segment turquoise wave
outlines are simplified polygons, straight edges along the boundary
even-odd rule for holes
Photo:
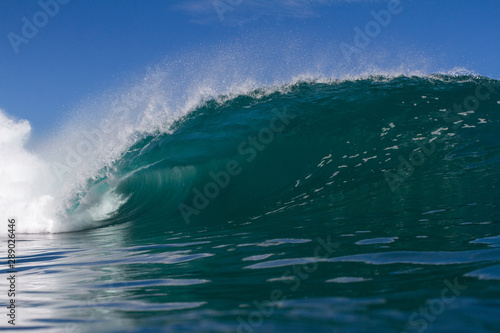
[[[453,208],[467,214],[466,205],[481,201],[489,202],[484,214],[494,216],[500,192],[493,184],[498,184],[500,147],[499,140],[500,81],[467,75],[461,76],[431,75],[424,77],[372,77],[364,79],[322,82],[300,82],[271,89],[258,89],[244,95],[208,101],[175,123],[169,132],[143,136],[102,174],[107,175],[89,183],[83,198],[90,194],[100,196],[112,191],[126,201],[103,225],[134,221],[132,227],[156,232],[170,228],[181,228],[198,224],[223,225],[231,221],[243,221],[271,215],[283,218],[302,216],[312,220],[359,214],[383,214],[394,220],[415,210],[428,211]],[[80,198],[70,212],[79,208]]]

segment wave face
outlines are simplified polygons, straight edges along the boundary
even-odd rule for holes
[[[301,82],[271,90],[259,89],[230,99],[212,100],[176,121],[167,133],[143,135],[111,166],[112,172],[90,182],[68,215],[95,208],[92,203],[119,209],[99,224],[110,224],[134,220],[134,228],[153,230],[177,227],[192,223],[219,224],[230,220],[257,218],[267,215],[294,217],[303,215],[313,219],[329,219],[350,214],[385,214],[395,218],[416,209],[431,210],[437,206],[458,209],[476,201],[485,200],[484,214],[493,218],[499,192],[492,184],[498,183],[499,141],[499,81],[467,76],[437,76],[424,77],[374,77],[356,80],[324,82]]]

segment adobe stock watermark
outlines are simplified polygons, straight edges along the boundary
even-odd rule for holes
[[[220,193],[220,191],[224,189],[230,184],[232,177],[238,176],[243,170],[243,165],[235,159],[231,159],[226,164],[224,169],[216,173],[212,171],[209,174],[212,181],[205,184],[202,189],[194,188],[192,193],[194,194],[191,205],[181,203],[178,207],[186,224],[190,224],[190,219],[193,214],[197,215],[210,204],[211,200],[215,199]],[[288,114],[286,109],[282,112],[277,110],[273,110],[274,116],[270,121],[268,126],[262,129],[254,135],[248,136],[247,139],[239,144],[237,150],[239,156],[245,157],[245,162],[250,163],[254,161],[258,154],[274,141],[275,137],[284,130],[286,126],[290,124],[290,120],[295,118],[297,115]]]
[[[289,269],[284,272],[281,278],[285,284],[294,284],[286,288],[291,292],[294,292],[299,289],[302,283],[308,279],[313,273],[317,271],[319,265],[319,261],[328,259],[336,250],[341,244],[332,242],[330,234],[325,240],[320,237],[316,239],[318,243],[314,251],[314,260],[308,263],[300,264],[295,264]],[[268,299],[261,302],[256,300],[251,303],[256,309],[248,314],[246,318],[238,317],[237,319],[239,323],[237,330],[238,333],[252,333],[257,329],[262,326],[264,319],[273,315],[280,302],[287,300],[285,288],[278,288],[271,291]]]
[[[415,330],[419,333],[423,333],[428,328],[429,324],[434,322],[440,314],[441,315],[446,309],[446,307],[456,300],[461,295],[462,291],[467,290],[467,285],[460,285],[456,276],[452,282],[446,279],[443,282],[446,287],[441,290],[440,297],[439,299],[435,299],[427,300],[426,304],[410,315],[408,322],[412,330]],[[410,333],[405,330],[400,333]]]
[[[340,43],[340,48],[346,60],[350,63],[352,60],[353,53],[359,55],[363,49],[364,49],[381,33],[383,28],[387,27],[391,22],[394,15],[398,15],[404,10],[400,0],[389,0],[387,4],[387,9],[376,12],[372,10],[370,14],[375,19],[370,21],[364,26],[364,30],[357,26],[354,28],[355,34],[353,40],[353,44],[349,44],[344,42]]]
[[[39,0],[38,4],[41,10],[34,13],[30,20],[25,16],[21,17],[22,25],[20,34],[9,32],[7,36],[15,54],[19,53],[19,46],[22,44],[26,44],[38,34],[39,30],[47,25],[50,19],[54,18],[59,12],[60,6],[68,4],[71,0]]]
[[[81,165],[85,159],[92,154],[94,150],[104,143],[103,141],[107,135],[121,131],[122,121],[130,116],[133,110],[146,100],[148,94],[160,85],[162,80],[153,75],[159,71],[159,65],[153,68],[147,68],[147,72],[152,75],[153,79],[149,84],[136,86],[128,94],[122,95],[118,101],[115,101],[111,107],[113,119],[104,120],[100,122],[99,126],[89,131],[82,130],[79,134],[80,139],[76,144],[63,147],[65,150],[65,157],[62,163],[55,161],[51,162],[51,170],[61,184],[64,180],[65,175]]]
[[[224,20],[224,13],[228,11],[232,11],[238,6],[242,3],[243,0],[213,0],[212,3],[216,12],[219,17],[220,21],[223,22]]]
[[[398,156],[399,164],[395,170],[384,172],[384,177],[391,191],[395,192],[408,178],[412,176],[416,168],[425,164],[427,158],[436,152],[436,143],[440,143],[444,142],[445,136],[440,130],[437,134],[430,139],[416,140],[415,143],[417,147],[406,158],[401,155]],[[466,97],[461,104],[453,104],[453,110],[447,109],[443,112],[442,116],[446,123],[450,123],[453,130],[458,129],[464,119],[467,115],[467,111],[475,111],[480,107],[480,102],[490,99],[492,94],[496,92],[500,87],[500,82],[493,84],[481,84],[476,87],[474,94]]]

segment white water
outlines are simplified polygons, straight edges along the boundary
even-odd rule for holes
[[[82,171],[91,171],[92,166],[102,165],[90,160],[86,163],[82,163],[80,169],[75,165],[61,164],[61,168],[66,168],[61,176],[54,163],[64,162],[69,156],[63,153],[72,145],[61,145],[64,141],[60,142],[59,154],[48,162],[38,155],[26,149],[26,144],[30,136],[31,130],[29,122],[25,120],[16,120],[6,115],[4,111],[0,110],[0,217],[4,222],[0,234],[7,234],[7,221],[12,218],[16,219],[16,233],[33,233],[62,232],[78,230],[99,226],[99,222],[111,216],[126,200],[115,194],[112,187],[103,194],[96,194],[93,190],[86,193],[80,201],[80,208],[74,211],[69,218],[65,212],[73,198],[82,188],[84,177],[88,174]]]
[[[53,202],[55,198],[50,195],[50,172],[47,165],[37,156],[26,150],[25,145],[29,138],[31,130],[29,122],[25,120],[15,120],[7,116],[4,112],[0,110],[0,208],[2,223],[1,234],[7,233],[7,218],[16,218],[16,232],[45,232],[52,231],[54,220]]]

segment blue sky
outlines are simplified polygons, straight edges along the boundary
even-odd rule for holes
[[[147,67],[155,64],[180,62],[194,54],[206,61],[215,54],[224,54],[225,59],[237,63],[249,77],[260,68],[259,77],[269,81],[286,78],[287,74],[314,71],[328,75],[340,75],[372,67],[421,69],[427,72],[444,71],[462,67],[485,76],[500,78],[500,27],[498,23],[500,4],[498,0],[471,1],[461,0],[403,0],[388,20],[386,16],[377,21],[373,13],[389,12],[388,1],[308,0],[244,0],[126,1],[40,0],[1,0],[0,8],[0,108],[16,117],[30,120],[36,136],[56,129],[76,107],[85,101],[103,97],[115,88],[145,73]],[[202,78],[206,69],[200,65],[196,70]],[[365,35],[356,41],[358,31]]]

